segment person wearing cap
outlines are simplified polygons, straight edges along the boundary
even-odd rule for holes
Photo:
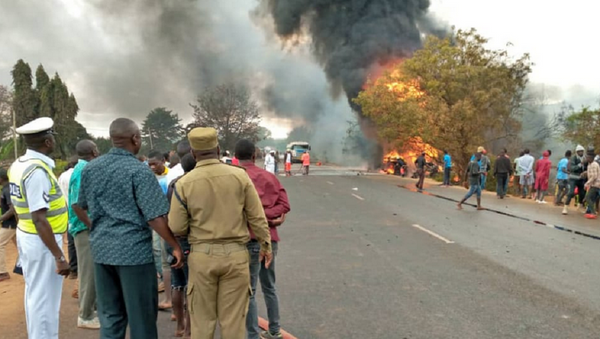
[[[157,323],[158,307],[158,290],[152,245],[152,229],[174,248],[172,267],[183,267],[183,251],[168,227],[165,217],[169,210],[168,201],[151,169],[136,159],[135,155],[139,152],[142,143],[140,130],[136,123],[129,119],[119,117],[110,124],[109,132],[113,147],[108,153],[88,163],[82,172],[77,206],[88,213],[91,222],[90,247],[94,264],[98,314],[100,322],[100,338],[113,338],[124,339],[129,325],[129,339],[158,339]]]
[[[270,150],[270,151],[266,156],[264,162],[264,166],[265,170],[271,173],[275,174],[275,168],[276,164],[275,157],[275,150]]]
[[[550,155],[549,151],[544,151],[543,154],[542,159],[537,161],[535,168],[535,180],[536,198],[536,202],[542,204],[546,204],[545,197],[549,184],[550,173],[552,165],[551,161],[549,159]]]
[[[571,158],[568,165],[569,177],[569,192],[563,208],[562,214],[567,216],[568,212],[568,207],[575,194],[576,187],[578,191],[578,203],[582,205],[584,201],[585,195],[585,187],[586,180],[582,176],[585,170],[585,166],[587,162],[587,159],[584,159],[585,149],[581,144],[576,147],[576,152]]]
[[[596,210],[596,203],[600,195],[600,166],[596,160],[595,162],[595,152],[592,150],[588,150],[587,155],[587,160],[588,164],[587,171],[587,180],[585,184],[585,187],[587,191],[586,197],[586,201],[588,210],[584,216],[588,219],[597,219]]]
[[[245,324],[250,294],[249,254],[246,245],[250,240],[249,226],[252,230],[260,246],[259,261],[265,260],[265,266],[269,267],[272,259],[270,234],[268,224],[262,204],[255,187],[243,168],[225,164],[219,161],[220,150],[217,139],[217,131],[213,128],[195,128],[187,135],[197,164],[195,169],[179,179],[175,185],[169,215],[169,226],[176,235],[187,235],[192,250],[188,257],[189,274],[188,281],[188,308],[191,318],[191,329],[192,339],[212,339],[218,320],[222,338],[245,338],[246,332]]]
[[[525,148],[524,154],[520,159],[518,165],[521,173],[520,182],[522,189],[522,199],[530,198],[529,191],[532,185],[534,185],[534,178],[533,169],[535,161],[534,157],[530,155],[530,150]]]
[[[28,150],[10,166],[9,174],[11,198],[14,209],[18,216],[17,241],[19,255],[25,281],[25,307],[28,337],[37,339],[58,338],[60,306],[61,301],[63,277],[70,274],[69,265],[62,251],[63,233],[67,230],[68,216],[66,199],[53,172],[56,163],[48,156],[54,151],[56,144],[53,129],[54,121],[50,118],[44,117],[32,121],[16,129],[17,133],[23,136]]]
[[[416,186],[419,191],[422,191],[424,182],[425,175],[426,169],[425,171],[426,162],[427,164],[425,157],[426,153],[422,152],[420,156],[415,160],[415,164],[417,169],[418,181]]]

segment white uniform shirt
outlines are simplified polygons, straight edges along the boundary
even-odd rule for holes
[[[292,157],[291,153],[287,153],[286,155],[285,162],[287,163],[291,163],[292,161]]]
[[[51,183],[47,174],[43,169],[35,169],[29,177],[24,182],[26,194],[26,199],[29,207],[30,213],[43,209],[50,209],[49,200],[49,194],[51,187]],[[47,156],[34,150],[28,149],[24,156],[20,157],[21,160],[37,159],[41,160],[45,163],[52,169],[55,167],[55,162]]]

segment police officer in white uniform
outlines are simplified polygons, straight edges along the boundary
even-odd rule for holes
[[[69,274],[69,266],[61,249],[63,233],[67,230],[68,219],[65,198],[52,171],[56,163],[48,156],[53,152],[56,143],[52,129],[54,122],[49,118],[39,118],[16,129],[16,132],[23,136],[27,147],[26,153],[14,162],[9,171],[9,177],[12,203],[19,217],[17,236],[17,244],[25,281],[25,307],[28,335],[30,339],[45,339],[58,338],[59,326],[59,317],[63,278]]]

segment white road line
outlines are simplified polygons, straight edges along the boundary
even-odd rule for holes
[[[352,196],[362,201],[366,200],[365,199],[355,194],[352,194]]]
[[[432,236],[441,240],[447,244],[452,244],[455,242],[450,240],[449,240],[446,238],[421,226],[416,224],[413,224],[412,226],[427,233]]]
[[[330,185],[334,185],[334,183],[330,181],[325,181]]]

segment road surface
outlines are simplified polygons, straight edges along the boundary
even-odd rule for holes
[[[280,231],[282,239],[277,260],[278,284],[283,328],[298,338],[381,338],[440,339],[447,338],[474,339],[497,338],[598,338],[600,334],[600,274],[597,266],[600,250],[600,221],[588,221],[580,213],[562,217],[559,209],[514,198],[498,200],[492,195],[484,195],[483,204],[491,210],[478,211],[466,205],[463,211],[456,210],[456,200],[467,192],[461,188],[440,188],[428,183],[425,194],[415,193],[413,180],[381,175],[360,175],[359,171],[331,168],[314,168],[309,177],[297,176],[281,179],[289,194],[292,210]],[[21,291],[14,278],[9,292],[1,282],[0,292],[18,296],[18,304],[12,303],[0,310],[3,331],[13,338],[25,338]],[[66,281],[60,334],[65,338],[97,338],[97,332],[76,329],[76,301],[68,296],[72,282]],[[159,318],[160,338],[170,338],[174,324],[169,321],[167,313],[160,313]],[[264,303],[259,295],[260,315],[265,316]]]

